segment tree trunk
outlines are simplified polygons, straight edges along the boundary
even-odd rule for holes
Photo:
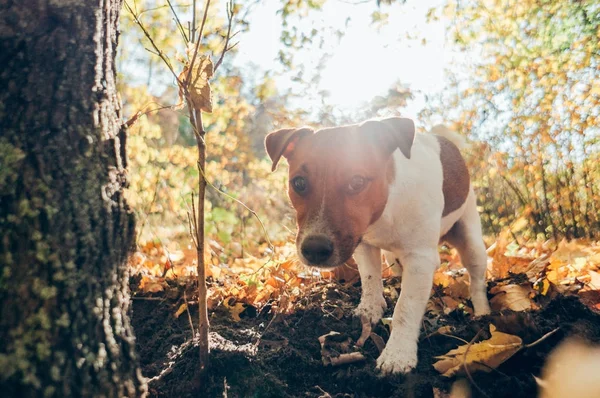
[[[116,91],[114,61],[118,35],[117,30],[121,0],[28,0],[22,1],[0,0],[0,350],[0,390],[3,396],[141,396],[147,390],[134,351],[134,338],[129,319],[130,305],[126,259],[132,247],[134,231],[134,219],[123,198],[123,188],[126,183],[124,131],[120,131],[120,102]]]

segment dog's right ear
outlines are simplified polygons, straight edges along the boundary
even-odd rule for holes
[[[272,161],[272,171],[276,170],[278,163],[282,155],[288,159],[295,147],[299,139],[309,134],[313,134],[314,130],[308,127],[305,127],[297,129],[281,129],[267,135],[265,139],[265,147],[268,154]]]
[[[389,154],[393,153],[396,149],[400,149],[406,158],[410,159],[411,155],[411,151],[415,137],[415,126],[413,121],[407,118],[391,117],[380,120],[367,120],[360,125],[359,129],[366,132],[373,143],[382,148]]]

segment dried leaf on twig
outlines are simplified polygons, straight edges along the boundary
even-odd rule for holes
[[[189,70],[189,65],[186,65],[179,76],[179,80],[188,86],[187,87],[189,94],[189,99],[192,103],[193,107],[208,113],[212,112],[212,95],[209,81],[212,77],[214,73],[212,59],[208,56],[204,55],[202,56],[197,56],[197,59],[193,63],[193,68],[189,76],[189,81],[186,81]],[[185,96],[180,88],[180,102]]]

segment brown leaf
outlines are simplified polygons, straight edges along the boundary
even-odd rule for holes
[[[205,55],[201,56],[198,55],[193,64],[193,68],[189,76],[189,82],[185,81],[188,75],[189,67],[187,64],[179,76],[179,80],[185,84],[187,84],[191,102],[193,107],[209,113],[212,112],[212,96],[209,81],[213,75],[213,64],[211,58]],[[181,92],[180,93],[180,97],[182,97]]]
[[[156,293],[160,292],[164,290],[164,287],[162,283],[158,282],[150,282],[145,284],[142,290],[146,293]]]
[[[438,361],[432,366],[445,377],[451,377],[458,374],[465,374],[465,367],[471,372],[478,370],[489,372],[497,367],[511,357],[523,347],[522,339],[517,336],[504,333],[497,331],[494,325],[490,325],[491,338],[487,340],[471,345],[466,344],[449,351],[447,354],[437,357]]]
[[[491,293],[496,295],[490,300],[490,304],[493,310],[496,311],[507,309],[515,311],[522,311],[529,310],[534,308],[534,304],[530,298],[530,295],[533,291],[531,287],[512,284],[501,286],[496,286],[489,291]]]
[[[228,300],[224,300],[223,305],[229,310],[231,315],[233,319],[237,322],[241,321],[240,314],[245,310],[246,306],[245,304],[240,302],[236,302],[232,300],[234,302],[231,304],[229,304]]]
[[[470,293],[468,280],[466,274],[457,278],[454,282],[449,284],[449,285],[444,291],[445,293],[455,299],[467,298],[470,297]]]

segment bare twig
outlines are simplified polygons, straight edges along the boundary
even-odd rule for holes
[[[193,225],[194,231],[197,231],[198,227],[197,220],[196,212],[194,198],[194,194],[192,191],[192,203]],[[196,241],[196,248],[198,244]]]
[[[196,0],[193,0],[192,19],[193,25],[191,25],[188,21],[188,30],[190,33],[191,43],[195,42],[195,32],[196,12]],[[190,31],[190,26],[191,26],[191,30]]]
[[[187,298],[185,290],[185,288],[183,293],[184,295],[184,301],[186,304],[186,310],[188,317],[188,319],[192,333],[192,340],[195,336],[195,333],[193,324]]]
[[[161,55],[157,52],[150,49],[146,47],[143,48],[148,52],[153,55],[159,56]]]
[[[187,214],[188,218],[189,232],[192,239],[194,246],[195,247],[197,248],[198,245],[197,244],[195,235],[193,232],[193,224],[192,217],[188,210]]]
[[[167,106],[161,106],[157,108],[151,109],[143,112],[141,111],[136,112],[131,118],[124,123],[123,122],[123,127],[128,128],[130,127],[138,121],[140,117],[151,113],[166,109],[173,109],[175,105],[169,105]]]
[[[539,339],[529,344],[525,345],[524,344],[524,348],[530,348],[535,346],[542,342],[551,336],[559,330],[560,330],[560,327],[557,328],[547,333]]]
[[[273,323],[277,316],[277,312],[276,314],[275,312],[272,318],[263,331],[258,338],[254,345],[257,349],[262,339],[262,338],[270,327],[272,323]]]
[[[165,5],[148,8],[142,10],[138,12],[137,9],[135,2],[136,3],[134,0],[134,7],[136,11],[138,16],[139,16],[145,13],[158,10],[163,9],[168,7],[168,5]],[[188,4],[184,4],[182,5],[178,5],[172,6],[175,8],[185,8],[191,6]]]
[[[182,35],[185,42],[189,42],[189,40],[182,25],[180,20],[179,19],[178,15],[174,9],[174,8],[170,0],[166,0],[171,10],[176,22],[176,24],[179,30]],[[195,8],[194,11],[195,13]]]
[[[126,0],[124,3],[126,9],[132,16],[135,22],[140,28],[156,52],[156,53],[162,60],[168,68],[175,78],[178,83],[181,83],[171,64],[168,58],[158,47],[154,41],[149,33],[141,22],[137,15],[134,11],[129,5]]]
[[[234,47],[228,48],[229,42],[231,37],[231,31],[233,22],[234,12],[234,4],[233,0],[229,0],[227,4],[227,9],[228,25],[227,32],[223,49],[219,58],[214,67],[214,72],[218,69],[222,62],[227,51],[228,51]],[[237,32],[233,35],[237,34]]]
[[[438,331],[436,331],[424,336],[422,340],[429,338],[436,335],[448,337],[455,339],[462,342],[463,343],[468,345],[470,343],[469,342],[457,336],[440,332]]]
[[[200,29],[195,43],[195,47],[193,55],[191,60],[190,65],[185,81],[184,89],[187,91],[187,87],[190,82],[190,78],[197,55],[200,44],[202,40],[203,31],[205,24],[211,0],[207,0],[205,6],[203,17]],[[195,19],[193,19],[192,26],[193,32],[195,32]],[[194,5],[194,10],[196,8]],[[195,6],[195,0],[194,3]]]

